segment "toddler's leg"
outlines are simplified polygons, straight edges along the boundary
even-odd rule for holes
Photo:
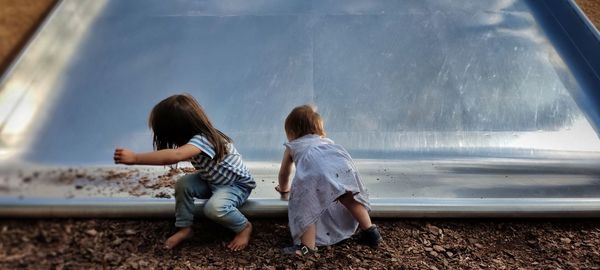
[[[307,227],[306,231],[302,234],[301,239],[301,244],[306,246],[307,247],[314,250],[316,247],[316,224],[312,224]]]
[[[359,202],[355,200],[353,194],[349,192],[339,197],[339,201],[349,210],[352,215],[358,222],[361,229],[366,230],[372,226],[371,220],[368,212],[366,208]]]
[[[377,227],[371,223],[371,220],[367,210],[362,204],[355,200],[353,195],[350,191],[340,197],[339,200],[350,212],[355,219],[359,222],[359,225],[362,231],[359,236],[358,241],[373,247],[377,247],[382,241],[382,237]]]
[[[283,248],[282,252],[285,254],[299,256],[304,256],[313,253],[317,252],[316,243],[316,224],[310,224],[306,229],[300,238],[301,243],[300,246],[296,245],[291,246]]]
[[[193,233],[191,227],[193,223],[194,215],[194,198],[207,198],[210,194],[210,189],[206,181],[200,179],[197,174],[190,174],[182,177],[178,180],[175,187],[176,209],[176,219],[175,226],[179,228],[179,231],[167,239],[165,243],[165,248],[170,249],[174,247],[183,241],[193,236]]]
[[[204,206],[204,213],[206,217],[230,229],[236,233],[236,235],[232,241],[228,244],[228,248],[235,251],[243,249],[247,246],[252,232],[252,225],[242,213],[237,209],[244,204],[250,194],[250,190],[234,185],[221,185],[219,186],[213,186],[213,194]]]

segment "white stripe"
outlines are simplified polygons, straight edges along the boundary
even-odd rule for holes
[[[197,135],[189,142],[204,151],[205,155],[199,155],[191,159],[194,166],[199,172],[202,177],[216,185],[230,184],[236,182],[245,186],[252,188],[256,187],[256,184],[247,167],[244,165],[243,160],[237,150],[232,144],[228,144],[229,153],[224,157],[223,162],[218,163],[210,157],[210,154],[215,154],[214,148],[204,136]]]
[[[212,158],[214,158],[214,157],[216,153],[213,146],[212,145],[205,137],[200,135],[195,135],[190,141],[190,143],[201,149],[204,152]]]

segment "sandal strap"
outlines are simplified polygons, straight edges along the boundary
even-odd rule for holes
[[[302,256],[304,256],[310,253],[313,253],[317,251],[313,250],[312,250],[305,245],[302,245],[299,250]]]
[[[317,253],[318,252],[318,248],[312,249],[308,247],[305,245],[296,245],[286,248],[284,248],[284,253],[290,254],[294,254],[300,256],[305,256],[313,253]],[[299,253],[299,254],[297,253],[298,251]]]
[[[300,249],[300,253],[301,251],[302,255],[306,255],[312,253],[316,253],[318,252],[318,248],[316,247],[313,249],[312,249],[305,245],[301,245]]]

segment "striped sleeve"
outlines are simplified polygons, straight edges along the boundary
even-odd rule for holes
[[[215,150],[212,144],[207,138],[201,135],[195,135],[188,143],[198,148],[212,159],[215,157]]]

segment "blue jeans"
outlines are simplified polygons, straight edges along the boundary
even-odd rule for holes
[[[228,228],[237,233],[241,231],[245,228],[248,221],[246,217],[237,209],[245,203],[250,194],[251,189],[236,184],[220,185],[214,185],[203,179],[197,174],[189,174],[178,179],[175,188],[176,210],[176,227],[188,227],[192,226],[194,217],[194,198],[204,199],[208,199],[204,205],[203,212],[206,217]]]

